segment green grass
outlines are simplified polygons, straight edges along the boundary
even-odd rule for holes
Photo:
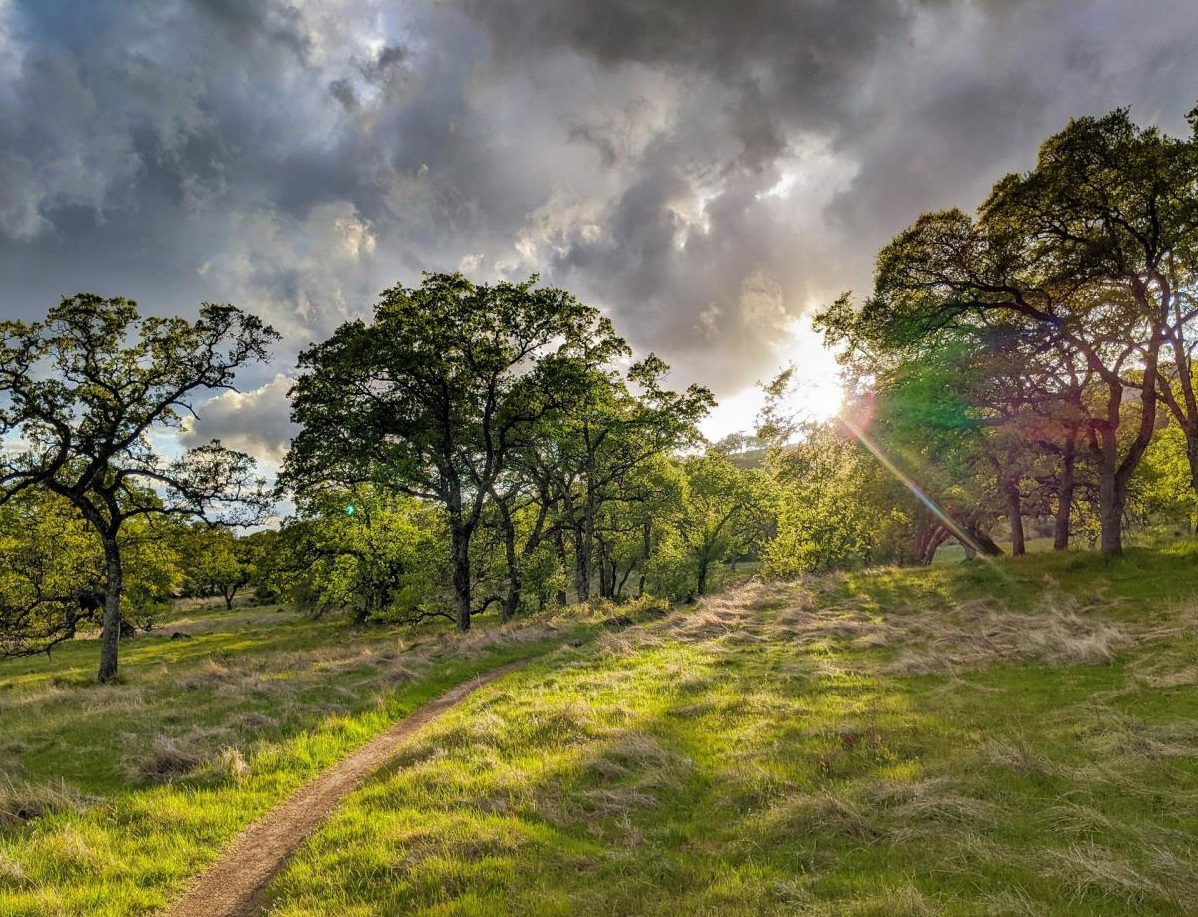
[[[936,552],[933,562],[936,565],[956,564],[965,559],[964,549],[962,545],[954,541],[939,548]],[[1053,539],[1046,537],[1028,537],[1025,543],[1025,550],[1029,553],[1039,553],[1053,550]],[[1010,554],[1012,544],[1008,541],[998,541],[998,545],[1005,553]]]
[[[160,635],[140,636],[122,645],[122,684],[108,687],[95,685],[96,641],[80,640],[59,648],[52,657],[0,663],[0,915],[127,915],[151,913],[169,900],[243,827],[271,808],[305,780],[449,686],[502,663],[540,653],[579,631],[578,621],[566,620],[555,630],[542,621],[500,629],[481,619],[480,628],[464,639],[433,625],[418,630],[353,629],[341,618],[312,621],[270,607],[229,611],[198,609],[187,620],[165,624]],[[191,639],[170,640],[174,630],[191,631]]]
[[[404,915],[878,915],[1108,915],[1193,913],[1198,902],[1198,616],[1190,599],[1198,588],[1192,545],[1136,552],[1115,566],[1081,553],[923,570],[877,571],[788,586],[752,587],[580,649],[567,649],[487,690],[428,731],[390,775],[361,790],[308,842],[270,891],[271,913],[288,917]]]
[[[180,891],[234,833],[308,777],[448,685],[511,658],[545,652],[537,662],[481,690],[414,740],[395,765],[355,794],[303,847],[269,891],[271,914],[292,917],[523,915],[810,915],[814,917],[1183,915],[1198,908],[1198,549],[1181,542],[1157,549],[1135,548],[1117,563],[1080,551],[928,568],[839,574],[793,584],[737,584],[727,594],[619,632],[595,631],[595,615],[458,640],[441,632],[350,631],[343,621],[310,622],[266,608],[204,616],[192,641],[140,638],[126,646],[125,685],[92,687],[95,644],[67,646],[52,659],[0,665],[0,768],[16,780],[0,815],[23,793],[47,811],[40,819],[0,824],[0,915],[147,914]]]

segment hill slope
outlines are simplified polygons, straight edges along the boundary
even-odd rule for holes
[[[946,570],[885,572],[786,586],[754,585],[513,675],[425,733],[392,776],[363,790],[306,844],[270,894],[279,915],[734,915],[1068,915],[1185,914],[1198,909],[1198,606],[1176,600],[1193,586],[1193,555],[1140,553],[1114,569],[1081,554]]]
[[[0,662],[0,916],[98,915],[117,917],[160,912],[248,824],[272,810],[300,786],[452,686],[510,661],[535,656],[588,629],[576,614],[555,625],[542,619],[502,628],[482,627],[463,638],[442,628],[353,630],[343,619],[308,620],[277,608],[254,608],[229,613],[197,608],[150,636],[137,636],[124,651],[123,684],[103,687],[94,683],[95,641],[81,640],[61,648],[50,658]],[[192,634],[190,639],[171,640],[173,632]]]
[[[356,793],[306,842],[266,895],[272,913],[288,915],[817,915],[1104,915],[1193,913],[1198,895],[1198,550],[1180,545],[1160,551],[1137,550],[1114,566],[1086,553],[835,576],[794,584],[755,584],[619,631],[595,630],[595,618],[575,617],[473,636],[350,634],[333,624],[288,618],[216,623],[192,641],[153,638],[138,645],[122,688],[94,689],[73,672],[90,647],[72,647],[55,660],[0,666],[0,713],[7,728],[0,765],[13,775],[0,824],[0,914],[149,914],[177,895],[237,832],[307,779],[443,688],[487,667],[539,652],[549,655],[487,687],[420,733],[392,768]],[[190,751],[190,765],[163,756],[173,782],[156,784],[152,751]],[[11,812],[22,791],[48,812],[27,824]],[[46,789],[58,776],[68,779],[57,799]]]

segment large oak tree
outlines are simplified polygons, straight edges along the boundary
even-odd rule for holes
[[[103,683],[117,678],[123,578],[121,530],[133,518],[216,515],[233,524],[253,521],[265,510],[267,498],[261,481],[252,475],[253,460],[214,441],[169,459],[158,450],[154,435],[181,426],[187,416],[194,416],[196,399],[217,390],[233,388],[236,369],[264,357],[275,333],[257,319],[229,305],[203,304],[198,319],[140,317],[134,301],[83,294],[65,298],[41,322],[0,322],[0,432],[20,444],[0,458],[0,504],[40,487],[70,502],[100,538],[105,561],[99,678]]]
[[[293,391],[293,419],[302,426],[287,459],[283,483],[302,492],[368,482],[441,505],[448,521],[457,626],[464,631],[483,607],[475,604],[470,546],[518,445],[524,442],[527,430],[556,405],[556,374],[545,371],[555,354],[572,350],[579,339],[594,335],[602,320],[598,312],[562,290],[536,286],[536,276],[520,283],[475,284],[459,274],[426,274],[419,288],[398,285],[382,292],[372,322],[354,321],[342,325],[331,338],[300,355],[301,375]]]
[[[1077,119],[1042,145],[1035,169],[1000,180],[974,220],[958,209],[924,215],[879,254],[875,290],[858,322],[876,342],[903,349],[957,324],[1020,321],[1080,356],[1105,392],[1086,417],[1086,440],[1098,474],[1103,553],[1116,554],[1122,551],[1121,529],[1129,482],[1156,429],[1162,349],[1193,316],[1181,302],[1193,268],[1198,229],[1195,213],[1198,161],[1194,145],[1133,124],[1124,109],[1102,117]],[[1178,360],[1178,388],[1188,381],[1189,367]]]

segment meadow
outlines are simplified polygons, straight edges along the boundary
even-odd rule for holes
[[[146,914],[161,908],[242,829],[315,774],[448,687],[501,664],[546,650],[583,625],[538,620],[503,629],[482,627],[467,637],[452,637],[441,628],[352,629],[340,614],[314,621],[273,606],[225,609],[193,603],[156,633],[127,641],[121,684],[101,686],[94,681],[95,640],[78,640],[58,648],[50,657],[0,662],[0,915]]]
[[[888,568],[780,583],[742,582],[694,605],[635,607],[630,627],[603,627],[604,606],[458,636],[439,628],[349,631],[336,618],[314,622],[268,607],[192,612],[190,639],[138,638],[129,647],[123,685],[100,687],[88,682],[89,645],[81,640],[42,660],[0,666],[5,786],[0,812],[0,913],[18,915],[149,914],[176,896],[235,833],[309,777],[452,683],[512,658],[540,657],[485,688],[421,732],[386,770],[358,790],[301,848],[267,893],[267,913],[286,915],[714,914],[905,915],[1182,915],[1198,905],[1198,547],[1179,544],[1130,550],[1121,562],[1078,551],[919,569]]]

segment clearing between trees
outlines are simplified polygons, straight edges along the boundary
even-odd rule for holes
[[[381,774],[364,781],[307,840],[262,895],[263,910],[273,915],[719,914],[724,915],[1183,915],[1198,906],[1198,546],[1134,549],[1114,567],[1093,553],[1042,554],[996,562],[838,574],[787,584],[746,583],[690,607],[634,606],[631,627],[604,627],[605,607],[457,636],[422,630],[402,644],[393,633],[364,629],[343,643],[321,643],[327,626],[284,613],[256,627],[237,609],[239,632],[223,631],[220,611],[189,640],[139,638],[130,645],[124,685],[90,685],[90,647],[66,645],[55,658],[4,665],[0,704],[8,731],[1,765],[9,775],[0,810],[0,913],[19,915],[162,914],[251,825],[306,783],[436,696],[487,669],[539,655],[422,727]]]

